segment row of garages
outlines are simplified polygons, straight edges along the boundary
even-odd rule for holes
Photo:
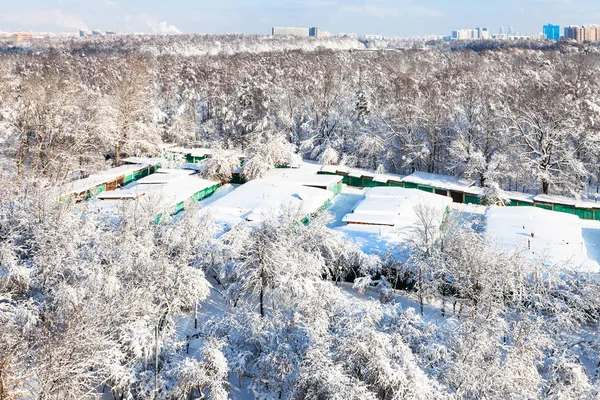
[[[66,183],[61,187],[59,196],[61,201],[70,202],[78,202],[88,200],[96,197],[104,192],[113,191],[130,184],[154,173],[160,168],[161,163],[161,159],[131,157],[123,160],[123,165],[93,174],[85,178]]]
[[[371,188],[383,186],[392,187],[400,187],[419,190],[452,198],[452,202],[468,204],[480,204],[480,195],[483,189],[476,186],[474,181],[469,181],[448,176],[423,172],[416,172],[407,176],[388,174],[377,174],[372,172],[337,166],[323,166],[318,173],[326,175],[336,175],[342,177],[343,183],[350,186]],[[509,201],[505,202],[504,206],[523,206],[534,207],[576,215],[581,219],[594,220],[600,220],[600,203],[553,195],[532,195],[515,192],[504,192]]]

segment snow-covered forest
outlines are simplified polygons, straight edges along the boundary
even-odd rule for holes
[[[508,251],[490,242],[455,211],[441,218],[433,207],[417,207],[417,222],[384,251],[367,251],[330,226],[332,217],[326,208],[300,224],[297,209],[282,206],[257,223],[218,224],[209,208],[194,209],[160,221],[131,207],[122,209],[119,218],[107,219],[91,211],[88,203],[59,202],[59,185],[118,164],[127,156],[160,156],[164,143],[215,150],[205,166],[214,179],[228,181],[243,152],[247,179],[266,177],[276,167],[301,159],[400,174],[422,171],[472,179],[483,187],[525,192],[592,197],[600,185],[600,54],[594,49],[564,43],[544,50],[507,46],[492,50],[426,48],[398,51],[368,51],[363,43],[349,39],[278,39],[256,36],[126,36],[83,40],[56,39],[27,48],[3,47],[0,52],[0,399],[258,398],[263,399],[580,399],[600,396],[600,276],[567,265],[523,256],[523,249]]]

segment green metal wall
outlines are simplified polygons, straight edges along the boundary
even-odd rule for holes
[[[362,186],[365,187],[371,188],[376,186],[376,182],[373,181],[373,178],[369,177],[363,177],[362,179],[363,183]]]
[[[478,196],[469,194],[464,194],[464,200],[466,204],[473,204],[478,205],[480,204],[480,200]]]
[[[431,193],[434,193],[434,188],[428,186],[422,185],[418,185],[417,188],[419,190]]]

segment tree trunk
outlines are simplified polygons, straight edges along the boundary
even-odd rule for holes
[[[22,170],[23,158],[24,149],[26,136],[23,130],[21,130],[21,138],[20,142],[18,159],[17,166],[17,177],[16,181],[17,185],[19,183]]]
[[[548,194],[549,190],[549,184],[550,184],[548,180],[546,179],[542,179],[542,190],[543,194]]]
[[[120,147],[118,143],[115,148],[115,168],[119,166],[120,158],[119,154],[120,152]]]
[[[260,311],[261,317],[264,317],[264,284],[261,284],[260,293]]]

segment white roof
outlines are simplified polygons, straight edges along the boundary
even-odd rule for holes
[[[128,174],[141,170],[148,167],[148,165],[136,164],[131,165],[124,165],[119,167],[101,171],[86,178],[66,183],[61,187],[60,196],[63,197],[75,194],[83,193],[93,188],[104,184],[122,176]]]
[[[343,180],[342,176],[330,175],[308,175],[304,176],[291,176],[287,181],[299,183],[304,186],[315,187],[327,187],[331,185],[335,185]]]
[[[600,209],[600,203],[595,202],[593,201],[577,199],[563,196],[551,195],[547,195],[541,194],[534,197],[535,202],[549,203],[563,205],[572,206],[580,208],[596,209]]]
[[[184,170],[178,170],[160,171],[159,169],[160,173],[155,173],[147,176],[137,181],[140,184],[166,184],[191,175],[194,171]]]
[[[551,211],[535,207],[505,207],[491,206],[486,212],[486,236],[489,241],[496,242],[502,247],[512,250],[519,248],[524,251],[526,256],[534,258],[541,258],[551,264],[571,261],[578,266],[584,263],[589,264],[586,248],[582,234],[581,222],[577,216],[569,214]],[[531,248],[528,251],[528,241]]]
[[[530,203],[534,204],[534,195],[526,194],[526,193],[507,191],[503,191],[504,194],[511,200]]]
[[[376,182],[387,183],[388,181],[401,182],[404,176],[392,174],[378,174],[372,179]]]
[[[137,199],[141,206],[152,207],[153,209],[166,210],[175,206],[179,203],[188,200],[195,194],[207,188],[217,185],[218,183],[210,180],[202,179],[196,176],[189,176],[183,175],[178,178],[163,184],[144,184],[139,181],[127,187],[113,191],[103,193],[97,198],[104,199]]]
[[[107,170],[98,172],[97,174],[107,178],[107,182],[108,181],[115,179],[121,176],[133,173],[149,167],[149,164],[125,164],[125,165]]]
[[[361,169],[351,168],[343,166],[327,165],[322,165],[319,171],[330,173],[343,173],[347,174],[352,177],[373,177],[373,180],[377,182],[387,183],[390,180],[397,182],[401,182],[403,176],[395,174],[378,174],[372,171]]]
[[[146,164],[151,166],[160,165],[163,160],[160,158],[153,158],[133,157],[129,157],[122,160],[123,163],[132,164]]]
[[[275,210],[284,205],[289,205],[299,208],[301,213],[300,219],[311,213],[315,212],[335,195],[329,190],[303,186],[297,182],[269,179],[264,180],[254,180],[247,183],[208,206],[215,211],[215,216],[218,220],[227,221],[234,221],[240,218],[256,221],[263,219],[263,214],[269,210]]]
[[[440,217],[440,222],[446,207],[452,203],[452,199],[448,197],[420,191],[398,187],[377,187],[368,189],[365,193],[365,199],[356,205],[352,213],[347,214],[343,219],[344,222],[377,225],[402,226],[410,226],[417,222],[417,216],[415,212],[415,206],[419,204],[427,204],[434,208]]]
[[[60,194],[61,197],[82,193],[105,183],[109,180],[105,177],[97,175],[92,175],[87,178],[81,179],[71,182],[66,183],[61,187]]]
[[[323,165],[320,169],[320,171],[330,173],[336,173],[339,167],[334,165]]]
[[[444,175],[434,174],[423,172],[416,172],[402,179],[405,182],[433,187],[443,189],[457,191],[463,191],[473,185],[475,181],[470,181]]]
[[[172,147],[168,149],[168,152],[178,153],[188,155],[188,154],[194,157],[203,157],[207,156],[212,155],[212,149],[206,148],[190,148],[176,147]]]
[[[204,165],[200,164],[192,163],[186,163],[181,166],[183,169],[195,171],[201,171],[204,169]]]

